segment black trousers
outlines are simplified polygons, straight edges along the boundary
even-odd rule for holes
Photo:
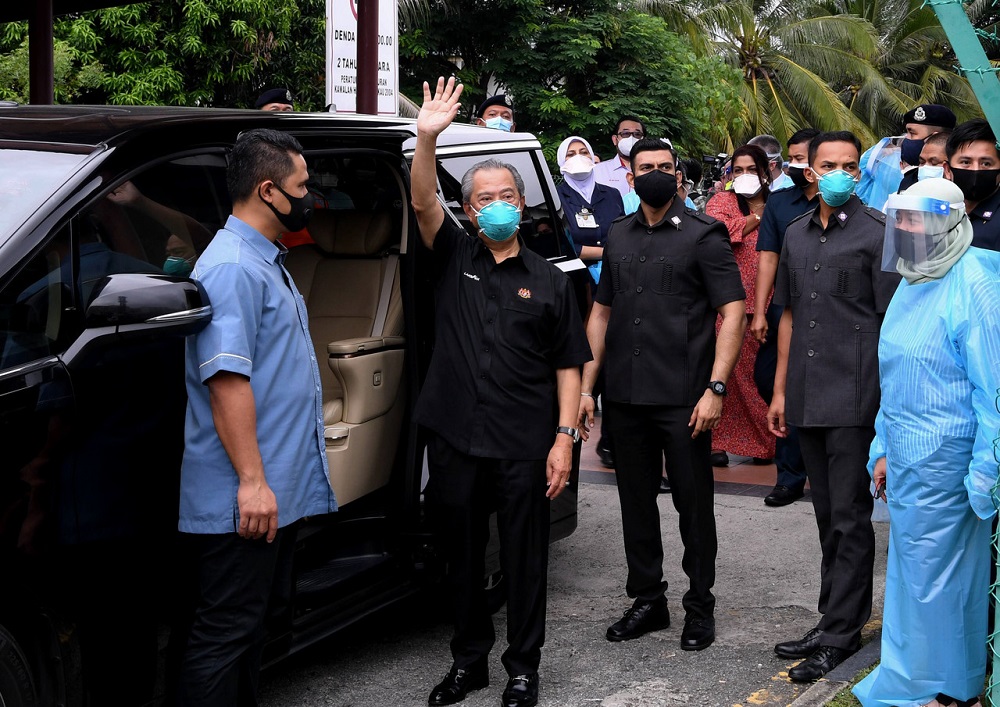
[[[846,649],[853,649],[859,646],[861,631],[871,615],[875,542],[871,519],[873,500],[869,490],[870,480],[867,470],[869,447],[875,433],[872,427],[803,428],[799,428],[800,445],[810,484],[822,551],[821,582],[818,610],[823,615],[817,627],[823,632],[820,644]]]
[[[426,494],[429,514],[446,548],[449,566],[448,579],[452,591],[455,628],[451,646],[455,668],[466,668],[489,655],[495,640],[493,621],[486,602],[484,583],[486,547],[489,539],[489,516],[494,509],[497,513],[497,526],[501,548],[500,561],[507,585],[507,647],[501,661],[510,676],[537,672],[544,642],[549,531],[549,503],[546,497],[546,460],[512,461],[468,456],[455,449],[438,435],[432,435],[428,445],[429,478]]]
[[[691,584],[683,599],[683,604],[688,618],[704,618],[713,616],[715,600],[710,588],[714,586],[717,539],[714,511],[714,479],[710,462],[711,434],[705,431],[692,441],[688,424],[692,408],[608,403],[611,414],[609,420],[615,439],[617,485],[621,502],[624,541],[628,570],[626,590],[629,596],[652,601],[662,596],[668,586],[662,572],[663,552],[657,496],[665,458],[672,490],[672,499],[679,516],[679,530],[684,547],[682,566]]]
[[[195,572],[189,580],[196,584],[193,614],[183,638],[177,693],[177,704],[186,707],[255,707],[261,655],[265,639],[265,622],[287,620],[291,604],[292,584],[292,559],[295,530],[290,526],[279,530],[274,541],[244,539],[233,533],[217,535],[182,534],[182,555]]]

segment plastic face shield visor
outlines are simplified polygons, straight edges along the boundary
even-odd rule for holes
[[[886,272],[896,272],[898,260],[903,260],[918,266],[926,262],[943,250],[949,237],[954,236],[955,226],[948,227],[949,215],[953,209],[964,209],[964,204],[952,204],[947,201],[928,197],[902,194],[892,194],[888,198],[885,208],[886,221],[882,268]]]

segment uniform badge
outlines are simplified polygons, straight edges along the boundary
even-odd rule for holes
[[[526,288],[520,288],[517,293],[519,297],[526,299],[531,299],[532,295],[530,290]]]
[[[988,212],[984,212],[983,217],[985,219],[989,219],[992,217],[992,213],[994,212],[989,211]]]
[[[838,218],[841,222],[845,222],[847,219],[847,215],[845,212],[841,212],[838,214]]]
[[[505,94],[504,97],[504,102],[507,107],[512,107],[512,102],[510,98],[510,97]]]
[[[923,107],[921,106],[915,110],[914,114],[914,118],[918,121],[924,121],[926,118],[926,113]]]
[[[680,225],[681,220],[679,217],[675,216],[671,217],[671,222],[676,226]]]
[[[290,90],[286,89],[286,95],[285,95],[287,103],[291,104],[293,99]]]

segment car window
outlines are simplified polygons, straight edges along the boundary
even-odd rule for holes
[[[73,175],[77,168],[88,156],[84,154],[64,153],[36,150],[0,149],[0,233],[12,233],[60,186]]]
[[[491,157],[513,165],[522,177],[525,187],[525,209],[522,214],[521,235],[525,242],[531,249],[547,258],[563,255],[554,225],[560,222],[557,214],[553,213],[545,197],[546,191],[543,187],[544,178],[539,172],[531,152],[523,151],[490,155],[448,156],[438,159],[438,175],[445,203],[471,234],[475,235],[462,208],[461,181],[468,169],[480,162]]]

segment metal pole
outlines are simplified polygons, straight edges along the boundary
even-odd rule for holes
[[[357,113],[378,115],[378,30],[379,0],[357,0],[358,19],[357,68]]]
[[[51,105],[54,100],[54,53],[53,24],[54,20],[52,0],[34,0],[33,10],[29,22],[29,101],[33,104]]]

